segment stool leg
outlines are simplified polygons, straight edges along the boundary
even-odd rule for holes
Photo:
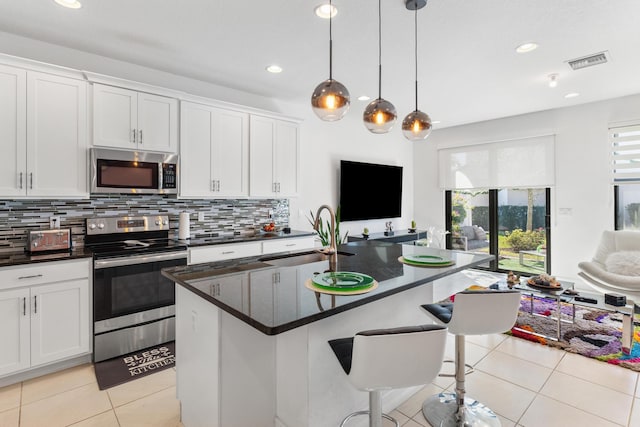
[[[369,415],[370,421],[370,427],[382,427],[382,415],[381,396],[380,391],[369,391],[369,401],[370,411]]]
[[[422,411],[425,418],[432,426],[451,427],[500,427],[501,423],[495,414],[487,407],[474,399],[466,397],[465,382],[465,335],[455,335],[455,342],[456,353],[455,362],[455,376],[456,382],[455,393],[444,392],[430,397],[424,402]]]

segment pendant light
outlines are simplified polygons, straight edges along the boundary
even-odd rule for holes
[[[406,5],[407,9],[415,11],[414,16],[414,33],[415,65],[415,110],[407,115],[402,122],[402,128],[403,134],[409,141],[418,141],[426,139],[430,134],[432,127],[431,117],[418,109],[418,54],[417,43],[418,39],[417,34],[417,11],[426,5],[426,0],[406,0]]]
[[[381,0],[378,0],[379,30],[379,61],[378,98],[367,105],[363,114],[364,123],[367,129],[373,133],[380,134],[387,133],[395,124],[397,117],[396,109],[389,101],[382,99],[381,94],[381,13]]]
[[[345,115],[349,108],[350,104],[350,94],[344,85],[332,78],[332,21],[333,9],[331,0],[329,2],[329,34],[330,38],[329,51],[329,79],[324,81],[317,86],[314,91],[311,98],[311,103],[313,111],[321,120],[328,121],[335,121],[339,120]]]

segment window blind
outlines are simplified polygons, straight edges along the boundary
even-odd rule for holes
[[[547,135],[528,138],[438,149],[439,169],[439,183],[441,188],[447,190],[464,189],[552,187],[555,183],[555,135]]]
[[[611,149],[611,162],[613,181],[615,183],[640,183],[640,125],[634,125],[630,126],[609,128],[609,137]]]

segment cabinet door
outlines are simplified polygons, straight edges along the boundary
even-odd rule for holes
[[[245,272],[241,274],[233,275],[219,278],[213,281],[214,293],[217,293],[217,297],[226,304],[239,311],[246,314],[248,301],[248,276]]]
[[[29,340],[30,332],[30,320],[29,289],[14,289],[0,292],[0,343],[0,376],[25,369],[30,366]]]
[[[89,281],[85,278],[52,284],[32,287],[31,292],[31,305],[32,309],[31,326],[31,362],[34,366],[89,352],[89,321],[90,323],[88,292]]]
[[[229,110],[217,109],[213,125],[213,170],[214,178],[217,182],[216,197],[225,197],[248,196],[248,188],[249,170],[248,172],[249,149],[248,114]]]
[[[88,197],[87,184],[86,92],[86,83],[78,80],[41,73],[27,72],[27,173],[25,185],[29,196],[41,196]]]
[[[275,121],[272,119],[252,115],[250,121],[250,196],[271,197],[275,195],[274,163]]]
[[[213,109],[207,106],[185,102],[182,102],[181,109],[180,178],[180,195],[184,197],[203,198],[213,197],[214,186],[211,167],[212,157],[212,147]]]
[[[137,130],[137,92],[115,87],[93,84],[93,145],[98,146],[137,149],[137,138],[134,134],[134,130]]]
[[[299,191],[298,187],[299,183],[299,126],[295,123],[282,121],[278,121],[276,125],[275,164],[276,171],[277,197],[284,197],[297,196]]]
[[[143,93],[138,93],[138,148],[144,150],[167,152],[176,153],[178,146],[178,125],[177,100],[172,98]]]
[[[259,322],[267,326],[271,326],[274,321],[274,288],[278,273],[275,269],[267,269],[265,270],[249,272],[248,299],[246,310],[247,314]]]
[[[0,196],[14,196],[25,195],[26,163],[26,71],[19,69],[0,65],[0,143],[2,147],[2,156],[0,156]]]
[[[274,313],[275,323],[280,324],[295,321],[298,316],[298,292],[297,269],[293,268],[280,268],[276,274],[276,278],[274,286]]]

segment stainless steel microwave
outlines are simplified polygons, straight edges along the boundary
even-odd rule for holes
[[[91,148],[91,193],[167,194],[177,194],[178,188],[178,154],[109,149]]]

